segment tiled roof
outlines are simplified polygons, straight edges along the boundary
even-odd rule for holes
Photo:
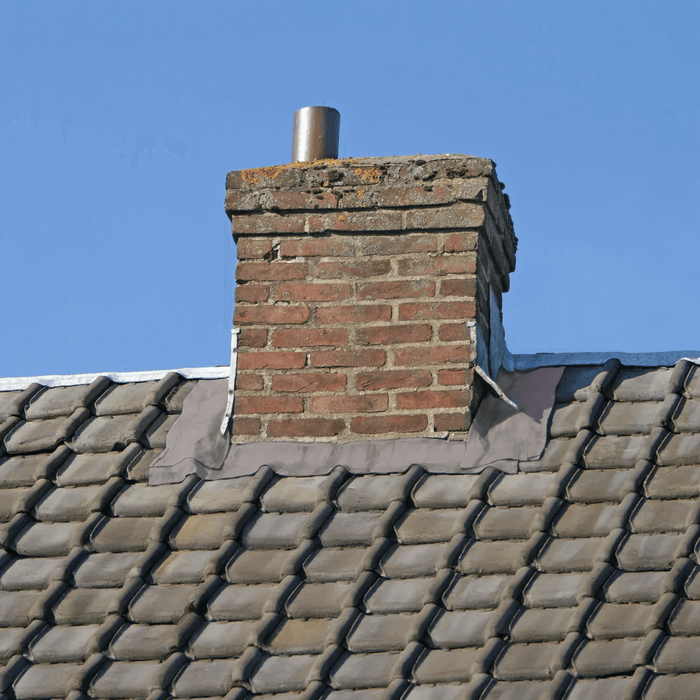
[[[84,385],[46,388],[36,385],[0,394],[0,699],[109,698],[164,700],[172,697],[282,700],[399,698],[403,700],[643,698],[700,698],[700,570],[697,564],[700,524],[700,371],[687,360],[670,367],[626,368],[613,360],[604,365],[568,367],[559,383],[548,443],[542,458],[515,475],[489,469],[472,475],[427,474],[418,464],[402,474],[352,475],[340,465],[324,477],[282,477],[263,465],[251,476],[209,482],[192,475],[180,484],[147,486],[147,472],[196,381],[171,373],[158,380],[117,384],[104,376]]]

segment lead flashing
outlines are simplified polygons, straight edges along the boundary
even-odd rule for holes
[[[688,360],[696,364],[700,364],[700,351],[668,351],[647,353],[607,352],[576,352],[554,353],[519,354],[513,355],[516,370],[524,370],[552,366],[602,365],[609,359],[618,359],[622,365],[634,367],[649,367],[672,366],[682,359]]]

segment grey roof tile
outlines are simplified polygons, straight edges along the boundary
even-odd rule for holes
[[[65,595],[57,604],[53,610],[53,614],[57,624],[68,625],[89,625],[103,622],[108,611],[116,604],[121,592],[120,588],[76,588],[68,591]]]
[[[595,639],[612,639],[626,637],[643,637],[646,632],[646,626],[652,612],[652,607],[648,604],[622,604],[604,603],[599,606],[588,620],[587,627],[589,635]]]
[[[473,647],[469,648],[444,650],[440,649],[428,650],[420,657],[413,671],[413,677],[420,684],[437,683],[446,683],[464,681],[468,681],[471,675],[470,670],[478,659],[479,649]]]
[[[425,509],[413,509],[404,517],[396,527],[397,539],[402,544],[426,544],[436,542],[445,542],[450,540],[456,522],[464,510],[442,509]]]
[[[365,597],[365,606],[368,612],[375,614],[383,614],[413,612],[419,612],[423,607],[423,600],[433,579],[418,578],[420,579],[381,579]]]
[[[583,505],[577,504],[567,504],[560,510],[559,515],[552,526],[552,530],[557,536],[578,538],[583,537],[603,537],[616,527],[616,516],[618,512],[618,504],[595,503]]]
[[[335,512],[322,529],[319,534],[323,547],[334,547],[352,545],[371,544],[373,540],[373,531],[384,515],[384,511],[366,511],[362,512]]]
[[[288,550],[243,550],[227,567],[226,572],[228,581],[232,583],[242,583],[249,584],[279,582],[287,573],[287,567],[292,553]]]
[[[558,645],[550,643],[543,643],[521,644],[513,643],[506,646],[496,662],[494,672],[499,679],[510,680],[533,680],[538,679],[542,680],[551,678],[554,674],[552,668],[558,649]]]
[[[646,436],[605,436],[595,438],[587,448],[584,457],[585,464],[589,468],[616,468],[632,468],[638,460],[638,455],[647,447],[650,438]]]
[[[149,625],[125,624],[118,632],[109,645],[111,657],[119,661],[130,660],[160,660],[166,657],[178,648],[178,626],[170,624],[155,624]]]
[[[547,471],[555,471],[561,466],[570,450],[574,440],[570,438],[554,438],[548,440],[543,453],[539,460],[534,460],[520,463],[520,467],[524,473],[529,473]]]
[[[159,663],[151,662],[133,662],[115,661],[103,667],[92,682],[90,692],[93,697],[116,698],[145,698],[149,692],[149,688],[156,684],[161,670]]]
[[[24,628],[3,627],[0,636],[0,662],[6,661],[21,653],[21,644],[27,633]],[[0,663],[0,670],[2,666]]]
[[[315,656],[301,655],[293,656],[268,656],[256,670],[250,682],[253,689],[256,693],[294,691],[303,690],[306,686],[306,678],[315,660]]]
[[[162,404],[168,413],[181,413],[184,401],[196,386],[199,380],[186,380],[181,382],[168,393],[166,395],[162,401]]]
[[[292,618],[335,617],[340,614],[345,597],[354,589],[354,583],[339,581],[327,583],[305,583],[297,588],[287,601],[286,606],[287,615]]]
[[[609,678],[591,679],[584,678],[580,679],[575,679],[570,693],[566,696],[566,700],[589,700],[595,698],[624,698],[627,690],[631,684],[631,678],[626,676]]]
[[[347,482],[338,494],[337,501],[340,508],[344,511],[361,511],[382,510],[386,509],[395,497],[395,491],[400,482],[401,475],[392,474],[390,475],[378,475],[356,476]]]
[[[31,489],[29,488],[17,488],[15,489],[6,489],[0,490],[0,523],[8,522],[12,518],[15,513],[15,509],[19,501],[23,500],[30,493]]]
[[[229,690],[232,684],[232,673],[237,660],[233,659],[219,659],[215,660],[194,661],[185,667],[182,673],[173,682],[174,693],[176,697],[199,698],[223,697]]]
[[[5,448],[9,454],[47,452],[53,450],[65,439],[71,436],[77,427],[82,421],[79,417],[73,415],[33,421],[23,421],[5,437]]]
[[[75,410],[86,406],[109,387],[109,380],[86,385],[45,388],[41,391],[36,393],[24,409],[27,420],[32,420],[70,415]]]
[[[187,502],[189,509],[194,513],[203,513],[226,512],[238,509],[242,504],[248,487],[252,481],[253,477],[249,476],[238,477],[238,478],[210,481],[201,481],[189,495]]]
[[[678,675],[654,676],[645,690],[644,700],[662,700],[686,698],[696,698],[700,689],[700,675],[693,673],[683,673]]]
[[[692,400],[684,400],[680,406],[680,410],[674,414],[673,423],[675,430],[679,432],[700,432],[700,402]]]
[[[692,637],[673,637],[666,638],[657,651],[654,662],[657,671],[661,673],[669,673],[700,672],[700,636]]]
[[[178,414],[169,415],[163,412],[148,428],[141,439],[144,445],[150,448],[164,448],[166,445],[166,437],[170,429],[179,417]]]
[[[666,571],[646,571],[644,572],[625,572],[614,575],[604,587],[606,601],[613,603],[655,602],[659,599],[661,586],[667,575]]]
[[[671,568],[675,557],[675,552],[681,540],[681,535],[645,535],[631,535],[624,542],[616,554],[618,565],[623,569],[629,571],[661,570]]]
[[[153,409],[154,413],[151,417],[140,414],[131,414],[115,416],[108,415],[92,417],[81,425],[70,445],[71,449],[77,452],[95,452],[99,453],[120,450],[133,442],[137,442],[141,435],[159,414],[157,409]]]
[[[415,621],[415,615],[407,614],[396,614],[394,615],[364,615],[360,617],[349,634],[346,643],[349,650],[353,652],[374,652],[398,650],[403,649],[408,641],[408,636]]]
[[[28,615],[40,594],[36,591],[10,590],[0,590],[0,627],[23,627],[29,623]]]
[[[577,573],[553,574],[546,574],[538,573],[533,577],[523,593],[523,602],[530,607],[573,607],[577,605],[577,591],[584,579],[585,574]]]
[[[31,643],[29,648],[31,656],[36,663],[50,663],[75,662],[84,660],[87,655],[88,644],[99,626],[96,625],[81,625],[77,626],[60,626],[52,627]]]
[[[208,602],[208,614],[214,621],[229,621],[255,619],[262,617],[264,606],[271,597],[276,587],[275,585],[240,585],[224,584]]]
[[[226,540],[231,538],[231,527],[233,520],[231,513],[213,513],[205,514],[190,515],[182,519],[171,535],[170,544],[175,549],[216,549]]]
[[[645,499],[640,504],[630,519],[631,531],[641,533],[664,532],[684,532],[689,524],[688,519],[697,507],[697,502],[688,500],[655,500]]]
[[[129,615],[131,620],[138,623],[153,624],[160,624],[175,623],[184,615],[188,602],[193,595],[193,587],[186,585],[148,585],[143,587],[138,594],[129,605]]]
[[[69,683],[80,667],[80,664],[38,664],[30,666],[14,685],[14,694],[18,700],[36,700],[47,698],[65,697]]]
[[[516,507],[512,508],[496,507],[488,507],[482,511],[473,526],[475,533],[480,540],[501,540],[526,539],[530,536],[533,525],[533,521],[539,512],[539,508],[529,507]]]
[[[2,572],[0,576],[0,587],[4,590],[40,590],[47,587],[55,570],[62,564],[62,558],[22,558],[13,560]]]
[[[543,608],[539,609],[524,610],[513,622],[510,631],[510,637],[512,641],[525,643],[540,642],[563,641],[568,633],[568,627],[575,609],[567,608]]]
[[[680,434],[676,435],[671,435],[668,441],[664,443],[659,451],[657,463],[662,466],[696,465],[698,461],[698,456],[700,453],[700,434]]]
[[[567,404],[558,404],[553,407],[551,414],[550,435],[555,438],[566,437],[574,437],[578,432],[584,413],[586,404],[582,402],[576,402]]]
[[[677,636],[700,636],[700,602],[683,599],[681,599],[668,622],[668,628],[672,635]]]
[[[522,565],[522,553],[525,542],[520,541],[477,541],[472,543],[459,561],[459,570],[464,573],[485,575],[507,573],[515,573]]]
[[[700,495],[700,466],[672,466],[655,468],[645,485],[645,491],[648,498],[693,498]]]
[[[151,518],[122,517],[105,519],[91,537],[92,544],[96,552],[108,552],[143,551],[147,548],[150,534],[157,519]]]
[[[640,368],[623,367],[610,387],[611,393],[617,401],[641,402],[646,401],[664,401],[669,381],[674,368]]]
[[[490,608],[496,607],[506,586],[510,580],[510,576],[461,576],[456,579],[453,585],[443,597],[445,607],[449,610],[456,610]]]
[[[466,507],[470,499],[469,494],[479,475],[475,474],[453,475],[429,474],[415,487],[412,497],[417,508],[461,508]]]
[[[585,366],[581,367],[566,367],[556,388],[555,399],[557,403],[568,403],[574,401],[585,401],[588,397],[590,393],[590,385],[595,378],[600,372],[602,368],[599,366]]]
[[[112,512],[119,517],[159,517],[165,513],[172,498],[176,496],[182,488],[182,484],[172,484],[153,486],[138,484],[133,484],[127,486],[119,492],[112,505]]]
[[[241,541],[245,547],[253,549],[290,549],[295,547],[300,534],[305,523],[310,516],[306,513],[261,513],[257,515],[244,531]]]
[[[142,554],[133,552],[124,553],[100,553],[90,554],[78,567],[74,573],[76,585],[80,587],[95,588],[113,588],[120,587],[124,582],[130,571],[137,563]]]
[[[552,483],[553,475],[549,472],[529,474],[522,473],[510,474],[504,474],[493,483],[489,490],[488,495],[489,502],[495,506],[505,506],[512,507],[541,505],[544,501],[548,489]]]
[[[583,537],[574,539],[562,538],[551,538],[536,558],[541,571],[548,573],[563,573],[587,571],[592,569],[595,558],[603,543],[604,538],[590,538]]]
[[[700,398],[700,374],[697,370],[697,365],[693,365],[690,370],[685,382],[685,390],[691,398],[695,399]]]
[[[314,477],[286,477],[278,480],[267,489],[261,496],[261,503],[264,511],[289,512],[311,512],[319,501],[323,499],[323,488],[329,477],[325,475]]]
[[[573,481],[567,488],[567,499],[575,503],[590,503],[614,501],[619,502],[629,490],[630,470],[615,470],[605,469],[601,470],[587,469],[578,472]]]
[[[506,681],[500,680],[491,686],[483,697],[487,700],[539,700],[547,690],[549,685],[547,682],[533,681]]]
[[[448,545],[440,544],[420,544],[418,545],[401,545],[390,547],[380,562],[379,567],[382,574],[389,578],[409,578],[431,576],[440,568],[441,558]]]
[[[689,576],[684,585],[684,592],[689,599],[696,600],[700,600],[700,567],[696,566]]]
[[[398,657],[397,653],[378,653],[374,654],[345,654],[331,671],[331,682],[334,687],[340,689],[356,689],[386,687],[389,683],[391,671]]]
[[[19,555],[34,557],[49,557],[64,556],[68,554],[72,548],[72,539],[75,532],[80,525],[76,523],[49,523],[33,522],[19,534],[14,543],[14,549]]]
[[[268,639],[266,643],[267,648],[275,654],[287,655],[300,654],[319,654],[324,650],[326,639],[333,626],[334,620],[326,618],[318,618],[314,619],[291,619],[285,620],[279,625]],[[228,623],[232,624],[243,624],[241,623]]]
[[[17,455],[4,458],[0,455],[0,488],[12,488],[21,486],[32,487],[43,470],[42,467],[46,461],[46,454],[32,454],[28,455]]]
[[[35,515],[40,520],[58,522],[82,521],[86,519],[95,507],[96,500],[102,489],[100,485],[94,486],[54,488],[47,493],[35,507]]]
[[[386,696],[386,690],[382,688],[377,689],[349,690],[332,690],[323,700],[383,700]],[[278,700],[276,696],[274,700]]]
[[[202,627],[195,635],[189,643],[190,653],[193,659],[229,658],[233,658],[241,655],[247,646],[247,640],[253,630],[255,622],[251,621],[233,621],[231,622],[210,622]]]
[[[437,616],[429,631],[429,636],[433,646],[439,648],[458,648],[472,646],[480,646],[486,641],[485,633],[494,613],[490,610],[466,610],[457,612],[443,612]]]
[[[649,434],[659,413],[660,404],[656,402],[633,403],[627,402],[609,402],[599,420],[599,432],[604,435],[624,435]]]
[[[464,689],[461,683],[459,684],[445,685],[441,684],[440,686],[432,685],[421,685],[412,687],[406,696],[406,700],[461,700],[464,696]]]
[[[137,413],[141,412],[144,408],[152,403],[152,395],[157,386],[159,381],[148,381],[123,384],[114,384],[101,396],[95,401],[95,411],[97,416]]]
[[[214,553],[206,551],[195,551],[173,552],[166,556],[164,560],[152,571],[152,578],[158,584],[172,584],[199,583],[204,580],[206,568]]]
[[[303,565],[304,572],[308,580],[314,582],[346,581],[355,579],[358,573],[358,569],[366,554],[367,550],[363,547],[343,547],[339,548],[329,547],[324,547],[313,554]]]
[[[634,671],[634,660],[642,642],[642,639],[615,639],[617,640],[587,641],[578,649],[572,660],[572,665],[578,675],[584,677],[608,676],[630,674]]]

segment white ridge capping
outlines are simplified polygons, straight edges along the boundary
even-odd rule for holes
[[[0,391],[8,391],[23,390],[34,383],[49,387],[62,387],[89,384],[99,377],[106,377],[117,383],[141,382],[159,380],[170,372],[174,372],[186,379],[217,379],[229,377],[230,367],[226,366],[187,368],[126,372],[103,372],[84,374],[62,375],[47,375],[41,376],[0,378]]]

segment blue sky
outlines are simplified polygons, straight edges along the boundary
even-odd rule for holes
[[[455,153],[493,158],[510,197],[519,250],[510,293],[504,297],[504,323],[511,352],[700,350],[699,224],[700,98],[698,83],[700,5],[695,2],[440,1],[268,2],[22,2],[0,2],[0,254],[3,296],[0,308],[0,376],[143,370],[228,364],[235,254],[223,205],[225,174],[230,170],[288,162],[293,111],[307,105],[325,104],[341,111],[340,157]]]

